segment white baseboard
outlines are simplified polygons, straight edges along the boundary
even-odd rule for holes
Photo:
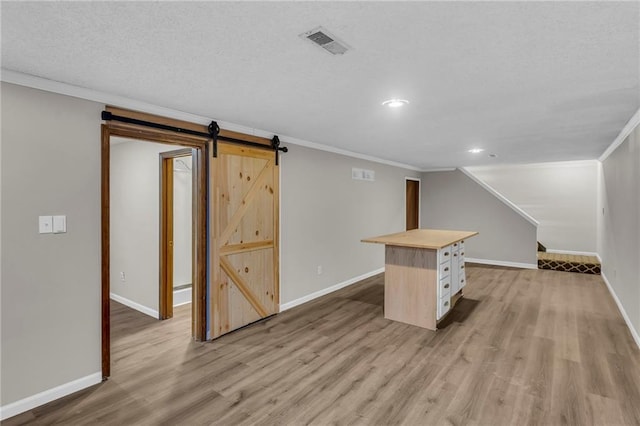
[[[110,293],[110,298],[118,302],[138,311],[148,315],[156,319],[159,319],[159,312],[133,301],[118,295],[114,293]]]
[[[178,290],[174,290],[173,295],[173,306],[175,307],[190,303],[192,302],[192,288],[191,287]]]
[[[0,408],[0,420],[4,420],[50,402],[99,383],[102,381],[102,372],[98,372],[39,393],[1,407]]]
[[[546,251],[550,253],[559,254],[576,255],[587,256],[591,256],[599,258],[599,257],[598,253],[594,252],[590,252],[576,251],[565,250],[547,249]]]
[[[473,258],[465,257],[465,262],[482,264],[498,266],[511,267],[526,269],[538,269],[538,265],[534,264],[514,262],[494,260],[482,259]]]
[[[326,288],[307,295],[289,302],[280,305],[280,312],[282,312],[315,299],[338,290],[370,277],[384,272],[384,267],[350,279]]]
[[[614,300],[628,327],[632,336],[637,344],[638,348],[640,348],[640,335],[634,327],[621,302],[617,295],[613,289],[604,272],[601,272],[601,276]]]

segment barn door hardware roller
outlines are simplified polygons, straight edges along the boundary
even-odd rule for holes
[[[271,141],[272,145],[271,146],[275,153],[275,164],[279,166],[279,150],[285,153],[289,152],[287,147],[280,147],[280,141],[278,136],[276,135],[275,134]]]
[[[279,152],[288,152],[288,147],[281,147],[279,138],[276,134],[271,140],[271,145],[267,145],[226,136],[222,135],[219,135],[220,129],[218,125],[215,121],[212,121],[208,128],[210,137],[213,141],[213,150],[212,154],[215,159],[218,152],[217,145],[219,141],[221,141],[262,149],[270,149],[274,151],[275,155],[275,164],[279,166]]]
[[[119,116],[107,111],[103,111],[101,115],[102,120],[107,121],[116,121],[147,127],[169,131],[182,134],[186,134],[208,138],[211,137],[210,133],[201,132],[193,130],[157,123],[137,119],[123,116]],[[216,122],[212,122],[213,125]]]
[[[215,159],[217,156],[217,142],[220,129],[217,123],[218,122],[213,121],[209,124],[208,128],[209,134],[213,142],[213,150],[212,155]]]

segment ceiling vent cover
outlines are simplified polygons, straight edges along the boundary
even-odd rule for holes
[[[341,55],[348,51],[349,47],[344,42],[340,41],[334,36],[330,34],[327,30],[321,27],[318,27],[299,36],[307,39],[328,52],[334,55]]]

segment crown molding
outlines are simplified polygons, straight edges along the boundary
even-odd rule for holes
[[[640,108],[630,119],[620,132],[616,138],[611,144],[603,153],[598,159],[601,162],[605,161],[625,140],[631,133],[640,123]]]
[[[0,69],[0,81],[82,99],[170,118],[201,124],[206,126],[211,122],[212,118],[186,112],[163,107],[122,96],[51,80],[6,69]],[[423,171],[419,168],[414,166],[351,151],[323,144],[278,134],[281,142],[297,145],[381,164],[388,165],[414,171]],[[271,139],[276,132],[270,132],[265,130],[253,128],[221,120],[216,120],[219,126],[227,130]]]
[[[454,171],[457,169],[453,167],[451,168],[438,168],[424,169],[420,171],[427,173],[430,172],[439,172],[450,171]]]

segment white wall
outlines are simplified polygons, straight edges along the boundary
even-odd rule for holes
[[[599,252],[602,259],[602,272],[618,299],[635,333],[636,342],[640,345],[640,278],[640,127],[637,126],[625,140],[602,164],[598,212],[601,225],[599,229]]]
[[[536,248],[536,227],[458,169],[454,171],[430,172],[422,173],[422,227],[427,228],[478,231],[479,235],[470,238],[466,243],[466,255],[469,260],[473,259],[495,264],[505,263],[529,267],[537,267]]]
[[[12,403],[76,380],[86,386],[101,380],[100,168],[100,115],[103,105],[8,84],[1,83],[2,147],[1,172],[2,223],[1,331],[0,402],[5,410]],[[38,215],[67,214],[67,234],[38,234]]]
[[[192,198],[192,171],[186,171],[184,166],[177,163],[178,159],[174,159],[174,211],[173,247],[174,255],[173,264],[174,272],[173,283],[174,287],[192,283]],[[192,160],[191,156],[178,158],[190,168],[192,167]]]
[[[181,149],[181,147],[173,145],[165,145],[143,141],[127,140],[112,137],[111,153],[110,239],[111,256],[110,261],[111,293],[143,307],[148,309],[142,311],[153,316],[158,316],[159,301],[159,207],[160,164],[159,153]],[[125,281],[120,280],[122,271],[125,275]],[[179,207],[177,201],[174,206]],[[188,204],[190,209],[191,199]]]
[[[472,174],[493,188],[538,221],[538,240],[549,249],[563,251],[588,252],[593,253],[597,252],[597,184],[598,160],[521,165],[474,167],[467,168]]]
[[[382,245],[361,243],[360,239],[404,230],[405,212],[404,197],[406,176],[418,177],[420,173],[294,145],[288,145],[289,152],[281,157],[281,304],[285,304],[350,279],[384,267],[384,249]],[[375,182],[352,180],[351,175],[352,167],[375,170]],[[323,274],[317,275],[317,266],[322,266]]]

